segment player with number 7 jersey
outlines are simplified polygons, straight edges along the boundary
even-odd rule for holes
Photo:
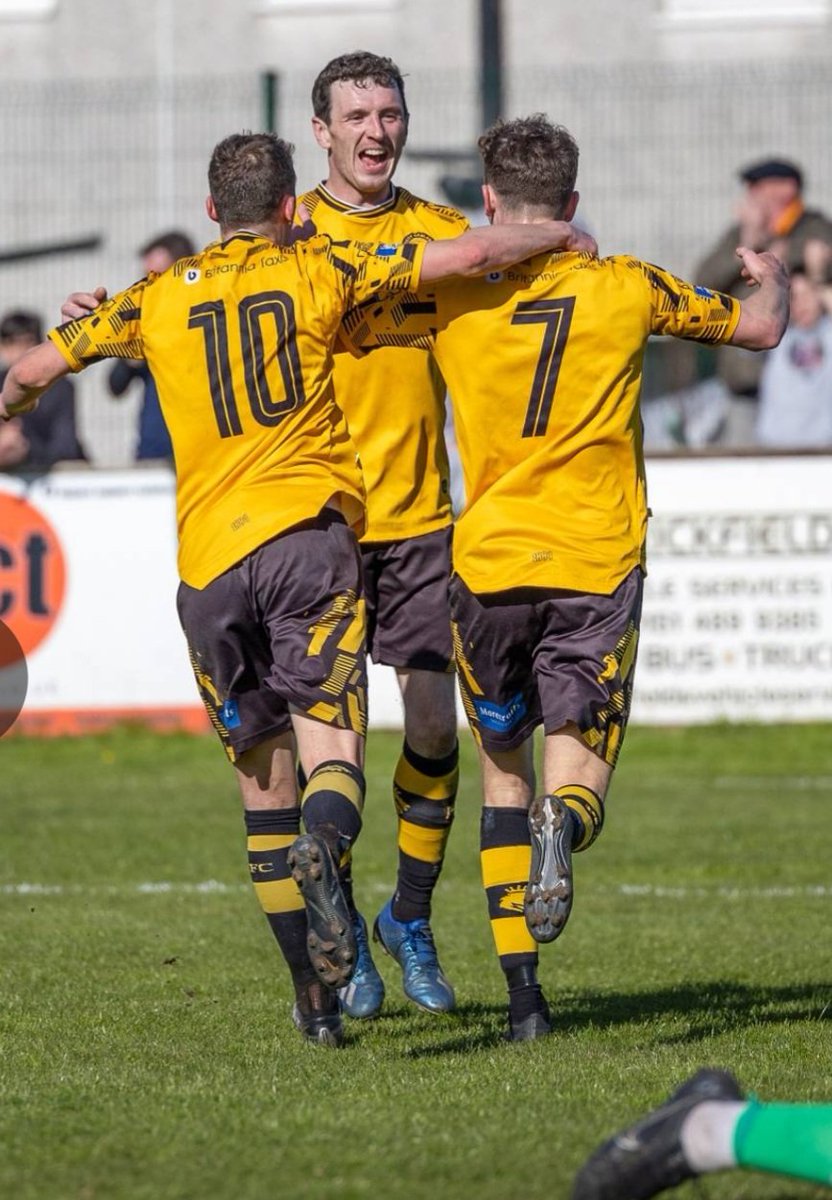
[[[508,988],[509,1038],[526,1041],[551,1032],[550,1012],[537,979],[537,944],[559,937],[572,910],[572,855],[591,846],[603,826],[606,794],[627,727],[639,635],[648,516],[639,399],[645,345],[654,333],[762,350],[777,343],[786,325],[788,289],[784,271],[774,257],[738,250],[757,289],[745,303],[680,280],[663,269],[625,255],[600,260],[582,252],[545,253],[477,280],[457,281],[368,304],[346,318],[345,333],[357,347],[421,345],[432,350],[451,395],[467,503],[455,526],[450,601],[457,672],[465,710],[479,749],[484,803],[481,826],[481,866],[494,942]],[[575,215],[578,147],[568,131],[537,114],[494,126],[481,137],[485,211],[493,225]],[[533,732],[543,724],[543,794],[536,793]]]
[[[733,331],[740,310],[733,300],[686,284],[662,269],[625,256],[603,259],[577,253],[546,254],[480,279],[460,280],[366,306],[347,317],[346,334],[360,345],[430,344],[450,392],[467,502],[454,527],[453,569],[476,594],[520,587],[561,588],[607,594],[644,558],[647,510],[638,403],[644,347],[650,334],[672,334],[708,342],[724,341]]]

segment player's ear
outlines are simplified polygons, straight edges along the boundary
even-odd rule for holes
[[[579,200],[579,194],[577,191],[573,191],[566,205],[563,218],[567,222],[571,221],[575,214]]]
[[[288,225],[292,224],[294,217],[296,205],[296,197],[290,194],[284,197],[280,203],[280,215],[282,220]]]
[[[210,220],[216,223],[219,223],[216,207],[212,196],[210,194],[206,197],[205,204],[206,212]]]
[[[312,122],[313,134],[318,145],[323,149],[327,151],[331,150],[331,139],[328,127],[322,119],[316,116],[312,116]]]
[[[492,223],[496,212],[496,198],[493,190],[489,184],[485,183],[482,186],[482,191],[484,211],[489,223]]]

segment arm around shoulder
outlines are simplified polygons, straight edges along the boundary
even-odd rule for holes
[[[539,222],[493,225],[473,228],[455,238],[432,241],[425,247],[420,276],[420,283],[428,283],[455,276],[480,276],[547,251],[582,251],[595,254],[598,248],[591,236],[564,221],[543,221]]]

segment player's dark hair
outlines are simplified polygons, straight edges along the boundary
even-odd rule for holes
[[[579,153],[577,143],[564,127],[552,124],[544,114],[539,113],[508,121],[499,120],[479,138],[478,144],[484,167],[484,179],[510,208],[530,206],[550,209],[554,217],[561,217],[575,188]]]
[[[352,82],[362,87],[370,84],[398,89],[401,97],[405,120],[409,118],[402,74],[397,65],[389,58],[365,51],[356,51],[333,58],[319,73],[313,85],[312,94],[313,113],[327,125],[331,118],[331,87],[334,82]]]
[[[154,237],[143,245],[139,250],[139,255],[143,257],[156,250],[161,249],[168,253],[172,261],[176,261],[184,257],[190,257],[196,253],[196,247],[192,239],[185,233],[179,230],[170,230]]]
[[[209,186],[221,228],[231,228],[262,224],[270,220],[282,199],[295,193],[296,175],[293,163],[293,146],[272,133],[245,132],[228,136],[215,147],[209,165],[208,176]]]
[[[40,343],[43,339],[43,330],[41,318],[37,313],[29,310],[19,309],[7,312],[0,320],[0,340],[5,341],[17,340],[23,338],[32,339],[34,343]]]

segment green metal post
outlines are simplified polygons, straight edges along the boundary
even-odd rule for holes
[[[261,76],[261,88],[263,123],[264,132],[277,133],[277,117],[279,86],[279,75],[273,71],[264,71]]]

